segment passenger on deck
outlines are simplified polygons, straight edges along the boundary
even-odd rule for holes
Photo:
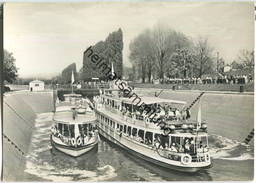
[[[186,153],[190,151],[190,144],[189,139],[186,139],[184,145],[184,152]]]
[[[174,152],[178,152],[176,146],[175,142],[174,144],[173,142],[170,148],[170,151]]]
[[[181,118],[181,114],[179,110],[177,109],[176,108],[175,112],[177,120]]]
[[[171,117],[171,119],[175,116],[173,111],[169,110],[168,113],[168,119],[170,119]]]
[[[178,152],[183,153],[184,151],[184,149],[182,145],[179,145]]]
[[[195,152],[194,151],[195,145],[193,140],[192,139],[190,146],[190,152],[194,154]]]
[[[160,143],[156,138],[154,141],[154,146],[158,149],[160,145]]]

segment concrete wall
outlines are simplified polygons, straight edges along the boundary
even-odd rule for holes
[[[34,126],[34,122],[36,117],[36,113],[51,112],[53,108],[52,92],[38,92],[34,93],[30,92],[16,92],[5,94],[3,104],[3,132],[4,136],[3,141],[3,179],[7,181],[13,181],[22,180],[23,172],[25,164],[25,156],[28,151],[33,130]]]

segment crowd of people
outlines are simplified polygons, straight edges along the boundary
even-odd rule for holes
[[[232,75],[220,76],[216,77],[208,76],[201,78],[197,78],[195,77],[182,79],[180,78],[173,78],[165,79],[164,83],[169,84],[245,84],[253,81],[253,76],[249,74],[250,75]]]
[[[150,123],[151,122],[155,123],[160,121],[173,120],[184,120],[189,118],[190,116],[190,111],[188,110],[180,110],[174,107],[172,107],[168,105],[153,104],[146,108],[145,109],[141,108],[135,109],[133,113],[131,112],[130,112],[129,108],[124,108],[120,111],[124,114],[122,115],[127,115],[133,117],[133,116],[137,119],[142,120],[146,120]]]

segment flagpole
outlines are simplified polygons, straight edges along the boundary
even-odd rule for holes
[[[197,127],[196,134],[197,132],[196,136],[194,150],[194,152],[197,144],[198,136],[198,132],[201,126],[202,119],[201,118],[201,99],[199,99],[198,106],[197,122]]]
[[[74,78],[74,74],[72,69],[71,80],[72,93],[73,95],[73,88]]]

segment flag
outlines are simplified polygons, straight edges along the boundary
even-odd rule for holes
[[[198,107],[197,121],[197,127],[200,128],[201,126],[201,101],[199,98],[199,104],[198,102],[199,109]]]
[[[71,84],[73,84],[75,80],[74,78],[74,74],[72,69],[71,82]]]
[[[113,63],[112,61],[111,74],[113,76],[115,76],[114,71]]]

